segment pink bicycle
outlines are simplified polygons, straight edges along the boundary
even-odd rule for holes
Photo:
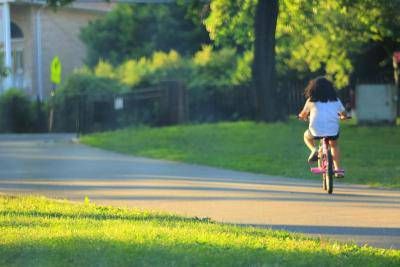
[[[322,174],[322,186],[323,190],[327,191],[328,195],[333,193],[333,181],[335,173],[332,155],[328,137],[321,137],[318,152],[318,166],[310,168],[311,172],[315,174]],[[342,120],[350,119],[352,117],[346,116],[348,117],[341,117],[341,121]],[[343,174],[343,169],[339,171]]]
[[[330,194],[332,194],[333,190],[333,185],[334,171],[333,160],[328,138],[324,137],[320,140],[320,144],[318,152],[318,167],[311,167],[311,172],[315,174],[322,174],[322,188]]]

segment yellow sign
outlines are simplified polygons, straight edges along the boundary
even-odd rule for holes
[[[61,80],[61,78],[62,68],[61,63],[58,56],[55,56],[52,61],[51,64],[50,68],[51,78],[51,82],[53,82],[55,84],[60,84]]]

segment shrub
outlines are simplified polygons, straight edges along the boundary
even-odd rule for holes
[[[157,124],[157,115],[160,111],[160,107],[141,100],[142,105],[130,100],[131,96],[124,95],[124,111],[114,111],[110,102],[99,96],[111,93],[133,91],[137,88],[156,86],[162,86],[164,81],[177,81],[185,84],[189,90],[189,106],[195,116],[191,116],[195,121],[226,119],[248,118],[249,103],[250,94],[247,86],[243,86],[249,82],[251,75],[251,69],[252,53],[246,53],[238,56],[234,48],[226,48],[219,50],[215,50],[210,46],[203,46],[202,50],[197,52],[192,58],[183,57],[173,49],[167,53],[160,51],[154,52],[151,57],[142,57],[138,60],[132,59],[126,61],[119,66],[113,67],[110,63],[100,60],[94,69],[84,68],[68,80],[61,92],[64,97],[63,104],[57,105],[65,109],[60,114],[66,114],[71,117],[63,128],[70,131],[74,129],[78,114],[75,110],[79,110],[82,101],[89,110],[79,111],[94,117],[91,101],[99,110],[99,106],[103,110],[112,109],[108,112],[98,116],[100,121],[108,120],[111,128],[117,125],[137,121],[153,124]],[[72,99],[77,93],[85,97]],[[110,88],[123,88],[111,92]],[[90,118],[88,123],[82,122],[87,125],[93,124]],[[118,121],[112,125],[111,120]],[[246,100],[246,103],[238,105]],[[103,86],[106,81],[107,86]]]
[[[251,70],[250,66],[252,59],[252,53],[247,53],[240,57],[236,55],[236,50],[232,48],[224,48],[215,52],[211,46],[203,46],[202,50],[198,51],[193,58],[184,58],[179,53],[174,50],[167,52],[155,51],[150,58],[142,57],[138,60],[132,59],[127,61],[114,69],[110,63],[100,60],[93,71],[96,76],[117,79],[120,83],[133,88],[157,85],[166,80],[177,80],[185,83],[189,89],[204,91],[205,90],[223,90],[228,87],[248,82],[251,76]]]
[[[18,89],[14,88],[8,90],[0,96],[0,130],[3,132],[14,132],[16,133],[31,132],[33,129],[34,118],[32,112],[32,107],[31,102],[28,95]]]
[[[129,60],[127,61],[118,68],[118,78],[120,82],[126,85],[131,87],[136,86],[143,82],[144,77],[149,74],[149,64],[147,59],[143,57],[139,60]]]
[[[66,131],[71,132],[76,131],[78,127],[96,127],[92,122],[100,116],[102,120],[107,120],[112,121],[113,111],[113,96],[126,90],[119,82],[113,79],[96,76],[92,74],[82,73],[75,73],[68,77],[66,81],[57,91],[53,99],[51,99],[50,108],[54,108],[54,131]],[[96,111],[101,112],[99,116]],[[89,128],[85,128],[88,132]],[[79,125],[77,124],[79,120]]]
[[[57,91],[56,94],[57,97],[62,97],[80,94],[98,94],[108,94],[119,93],[127,89],[117,81],[113,79],[105,77],[99,77],[91,74],[81,73],[75,73],[70,75],[67,79]]]
[[[143,57],[138,60],[128,60],[117,69],[118,76],[118,80],[122,83],[131,87],[140,87],[152,85],[156,85],[165,80],[183,80],[187,79],[189,70],[189,64],[186,59],[182,58],[179,53],[174,50],[172,50],[167,53],[160,51],[154,52],[150,58]]]
[[[109,63],[105,61],[101,60],[100,60],[94,70],[94,74],[98,77],[109,78],[111,79],[115,77],[113,66]]]
[[[191,78],[188,84],[189,89],[203,90],[209,88],[222,89],[226,87],[230,87],[233,83],[233,75],[236,69],[236,60],[237,62],[236,50],[232,48],[224,48],[215,52],[211,46],[203,46],[202,50],[198,51],[194,56],[192,60],[192,65]]]

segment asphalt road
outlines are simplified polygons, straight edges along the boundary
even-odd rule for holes
[[[361,245],[366,244],[377,247],[400,249],[400,190],[371,189],[366,186],[336,183],[333,196],[324,193],[319,182],[252,174],[194,165],[126,156],[89,147],[72,142],[73,135],[0,135],[0,194],[38,194],[56,198],[64,198],[76,201],[83,201],[86,195],[95,203],[119,206],[126,206],[175,213],[187,216],[206,217],[221,222],[256,226],[277,229],[282,229],[335,239],[341,241],[353,241]]]

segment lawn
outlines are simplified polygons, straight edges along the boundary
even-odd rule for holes
[[[138,127],[83,136],[81,142],[89,145],[132,155],[186,162],[250,172],[290,177],[313,179],[320,179],[310,173],[306,162],[309,152],[303,143],[302,136],[307,124],[292,118],[288,123],[274,123],[270,124],[250,122],[227,122],[211,124],[188,125],[158,128]],[[342,154],[342,164],[346,170],[345,182],[356,183],[396,188],[400,188],[400,127],[358,127],[351,120],[342,124],[340,142]]]
[[[285,232],[222,224],[200,219],[186,218],[165,214],[94,205],[88,201],[78,203],[35,197],[20,197],[0,196],[0,266],[386,266],[400,266],[400,251],[371,248],[310,238]]]

